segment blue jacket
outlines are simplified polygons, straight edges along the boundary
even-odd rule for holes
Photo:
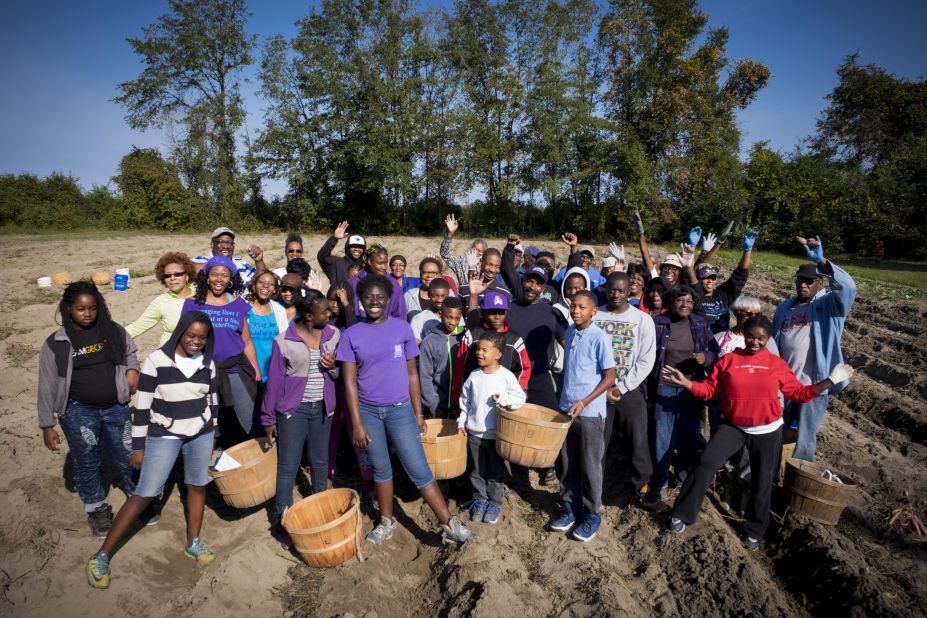
[[[810,316],[812,331],[812,343],[815,356],[815,371],[811,378],[814,384],[827,378],[833,368],[844,361],[840,344],[845,320],[855,299],[857,288],[851,276],[828,260],[833,269],[833,276],[828,276],[829,291],[821,290],[811,301]],[[773,321],[773,337],[781,349],[781,326],[787,314],[798,302],[797,298],[791,298],[782,302],[777,306]],[[846,387],[849,382],[842,382],[830,388],[828,393],[838,393]]]
[[[655,402],[654,411],[654,417],[659,418],[663,409],[656,395],[657,389],[661,381],[661,373],[665,364],[666,348],[670,335],[671,321],[668,314],[664,313],[654,317],[654,322],[656,346],[656,354],[654,366],[648,380],[648,397]],[[720,348],[712,333],[707,318],[692,313],[688,321],[692,334],[695,353],[704,353],[705,361],[703,368],[706,373],[717,360],[720,353]]]

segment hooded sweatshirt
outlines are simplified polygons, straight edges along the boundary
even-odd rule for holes
[[[591,280],[588,272],[580,266],[576,266],[569,269],[563,278],[560,282],[560,297],[557,302],[553,305],[563,316],[567,324],[572,325],[573,321],[570,315],[569,301],[565,292],[567,280],[574,274],[579,274],[585,279],[585,290],[591,290]],[[551,370],[556,374],[561,374],[563,371],[563,366],[565,355],[562,346],[554,340],[550,348]]]
[[[332,252],[337,244],[338,239],[332,236],[322,245],[317,254],[317,259],[319,264],[329,280],[331,285],[348,280],[348,270],[351,266],[356,265],[362,268],[363,265],[360,258],[356,260],[351,257],[347,245],[348,239],[345,240],[345,254],[343,257],[339,256],[333,256]]]
[[[438,327],[426,334],[420,345],[419,372],[422,399],[424,407],[433,413],[440,409],[450,409],[457,406],[462,382],[459,377],[463,370],[466,348],[461,348],[462,332],[452,334],[448,336]]]
[[[206,345],[198,354],[178,363],[176,350],[181,337],[196,319],[210,319],[203,312],[190,311],[181,315],[176,327],[167,343],[150,354],[142,364],[132,424],[132,450],[144,450],[147,436],[189,439],[211,432],[215,429],[218,412],[218,383],[216,366],[213,361],[214,331],[210,324]]]

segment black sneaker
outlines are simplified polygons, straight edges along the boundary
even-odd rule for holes
[[[87,514],[88,520],[91,530],[93,536],[99,538],[105,538],[113,523],[113,515],[112,506],[105,504],[92,511]]]

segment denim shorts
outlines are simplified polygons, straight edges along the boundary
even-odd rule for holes
[[[138,483],[136,489],[136,495],[143,497],[157,497],[161,495],[165,484],[178,457],[182,452],[184,461],[184,483],[191,486],[206,486],[211,480],[208,469],[213,449],[214,431],[190,439],[180,439],[149,436],[146,440],[144,458]]]
[[[393,447],[406,472],[417,488],[422,489],[434,482],[434,477],[428,465],[415,416],[410,400],[387,406],[376,406],[360,403],[361,420],[371,440],[367,448],[371,463],[374,469],[374,481],[380,483],[392,481],[392,472],[389,446]]]

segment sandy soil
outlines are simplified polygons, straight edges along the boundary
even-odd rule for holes
[[[41,293],[34,279],[67,269],[77,278],[101,268],[129,267],[137,272],[127,292],[104,291],[114,317],[124,324],[135,318],[162,288],[151,274],[155,260],[165,250],[206,251],[209,241],[197,235],[98,239],[0,238],[3,323],[0,331],[0,613],[6,615],[204,615],[278,615],[286,613],[369,616],[500,615],[810,615],[830,610],[849,615],[923,615],[927,610],[927,546],[891,515],[903,508],[924,520],[927,513],[927,353],[921,339],[927,319],[927,304],[879,299],[861,292],[848,323],[843,345],[849,362],[859,370],[849,390],[833,399],[819,442],[819,459],[860,484],[854,499],[837,527],[823,526],[784,512],[781,501],[773,502],[777,516],[759,553],[750,555],[740,546],[736,514],[723,502],[721,482],[705,504],[699,522],[677,537],[662,533],[663,520],[632,506],[621,452],[609,458],[603,529],[595,541],[584,545],[543,529],[557,505],[554,490],[535,485],[519,493],[508,489],[500,526],[476,525],[479,541],[459,550],[441,547],[432,515],[406,483],[397,485],[399,532],[385,548],[366,547],[367,560],[324,571],[309,570],[268,536],[268,513],[263,507],[239,513],[211,495],[203,534],[220,559],[202,569],[183,556],[183,505],[173,490],[159,525],[139,530],[113,558],[113,584],[106,593],[86,586],[82,567],[100,542],[91,538],[64,457],[44,449],[35,416],[37,353],[45,337],[55,328],[56,293]],[[770,308],[789,293],[789,281],[755,272],[747,288]],[[416,261],[437,249],[438,239],[386,238],[384,244]],[[282,236],[260,235],[246,239],[264,246],[271,266],[283,264]],[[151,331],[137,340],[143,356],[155,347],[158,334]],[[373,509],[365,503],[365,529],[372,527]],[[118,507],[123,495],[112,489],[109,500]],[[323,238],[306,239],[311,255]],[[563,254],[562,244],[540,243]]]

